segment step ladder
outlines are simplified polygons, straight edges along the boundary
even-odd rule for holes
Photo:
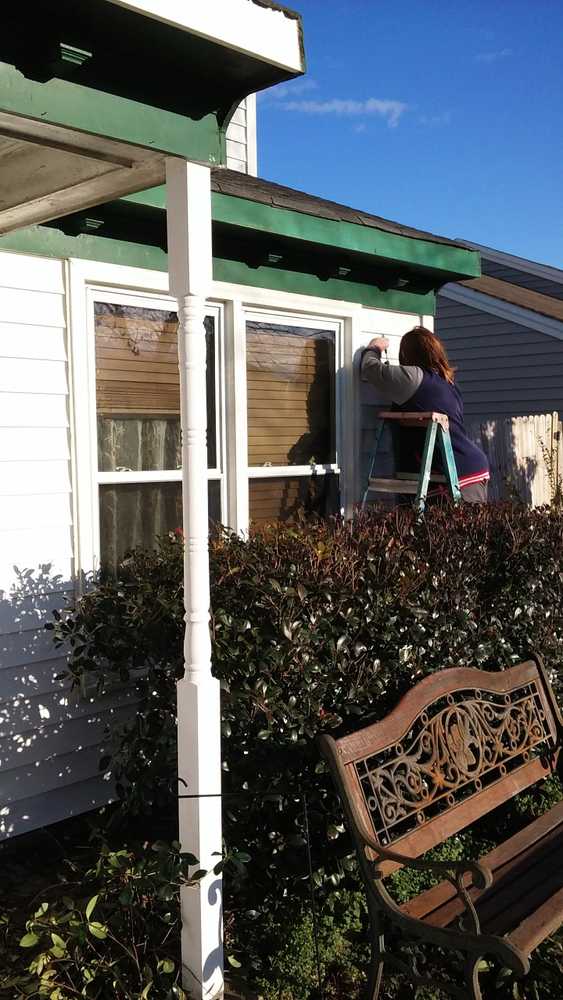
[[[461,502],[461,494],[449,431],[449,421],[447,415],[439,412],[410,412],[380,411],[378,417],[373,452],[370,464],[367,484],[360,509],[364,510],[370,493],[405,494],[415,496],[413,505],[418,514],[422,515],[425,509],[428,490],[430,483],[446,484],[453,503]],[[426,428],[426,433],[420,471],[419,473],[396,473],[395,478],[374,478],[377,453],[386,422],[405,427]],[[432,474],[432,462],[437,441],[440,449],[445,475]]]

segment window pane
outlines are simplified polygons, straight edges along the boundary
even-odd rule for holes
[[[98,424],[98,466],[100,471],[176,470],[181,466],[180,402],[177,344],[177,317],[174,312],[116,304],[95,303],[96,361],[96,381]],[[206,316],[207,371],[208,465],[215,468],[217,462],[215,408],[214,320]]]
[[[319,464],[335,462],[335,340],[333,332],[270,324],[247,322],[248,462],[253,466],[306,465],[314,461]]]
[[[339,481],[337,475],[328,474],[320,476],[281,477],[249,480],[249,511],[252,524],[257,525],[295,520],[299,514],[325,516],[337,513],[339,508]]]
[[[139,547],[151,549],[155,547],[156,537],[182,527],[182,487],[180,482],[173,483],[108,485],[100,487],[100,534],[101,564],[106,569],[113,569],[129,550]],[[209,515],[211,522],[221,522],[220,498],[220,482],[211,480],[208,485]]]

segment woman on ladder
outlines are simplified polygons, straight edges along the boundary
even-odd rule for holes
[[[486,503],[490,473],[487,458],[483,451],[469,439],[464,427],[462,398],[454,378],[455,373],[449,362],[444,346],[436,335],[423,326],[417,326],[405,334],[401,340],[398,366],[382,362],[382,354],[390,345],[386,337],[377,337],[370,342],[363,354],[361,362],[361,377],[375,388],[383,403],[392,403],[394,410],[408,412],[441,412],[448,416],[451,441],[463,500],[470,503]],[[424,431],[399,427],[397,463],[401,471],[420,471]],[[434,471],[441,472],[441,468],[437,467]]]

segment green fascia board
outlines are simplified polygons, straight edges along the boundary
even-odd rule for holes
[[[241,262],[215,258],[213,262],[213,277],[217,281],[348,302],[374,308],[421,315],[434,315],[436,298],[432,292],[424,295],[398,290],[382,291],[373,286],[356,283],[335,278],[325,281],[315,276],[271,267],[252,268]],[[68,236],[57,230],[39,226],[15,231],[0,238],[0,250],[5,250],[61,258],[75,258],[162,271],[167,271],[167,256],[160,248],[88,235]]]
[[[0,62],[0,110],[110,138],[211,164],[220,164],[226,161],[225,139],[215,116],[210,114],[199,120],[193,119],[57,79],[44,83],[39,83],[26,79],[15,67]]]
[[[264,266],[253,268],[241,262],[214,258],[213,263],[213,277],[218,281],[251,286],[359,304],[368,307],[421,315],[435,315],[435,292],[420,294],[399,290],[391,290],[383,291],[372,285],[361,284],[336,278],[325,280],[309,274]]]
[[[479,254],[475,251],[407,236],[399,235],[368,226],[322,218],[291,210],[278,208],[243,198],[214,192],[212,196],[212,213],[214,221],[292,238],[393,261],[458,277],[475,277],[481,274]]]
[[[291,238],[405,264],[410,267],[438,271],[441,284],[449,277],[478,277],[481,273],[479,252],[412,237],[399,235],[363,225],[326,219],[291,210],[278,208],[235,196],[212,192],[212,221]],[[126,200],[164,209],[166,205],[166,188],[162,186],[128,196]]]

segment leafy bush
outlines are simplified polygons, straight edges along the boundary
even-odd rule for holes
[[[328,729],[340,732],[385,715],[403,693],[426,674],[455,664],[500,669],[523,659],[534,649],[542,651],[557,682],[563,663],[563,515],[555,510],[505,506],[433,509],[419,525],[408,510],[359,516],[353,524],[312,522],[256,532],[248,540],[218,532],[211,540],[213,670],[222,683],[225,814],[225,836],[230,849],[248,851],[252,859],[251,878],[242,864],[227,885],[227,907],[236,907],[239,926],[261,914],[274,915],[308,893],[305,841],[304,795],[308,800],[315,878],[322,896],[353,885],[353,866],[339,806],[314,744],[316,733]],[[96,677],[100,688],[135,678],[146,708],[119,737],[110,765],[125,801],[125,813],[174,817],[175,719],[175,680],[182,672],[182,539],[176,534],[162,540],[156,553],[135,552],[124,561],[115,579],[106,579],[55,624],[55,640],[72,645],[70,665],[75,681]],[[255,948],[246,936],[247,955],[259,975],[260,947],[255,934]]]
[[[118,997],[122,1000],[143,1000],[148,997],[175,1000],[187,997],[181,987],[179,944],[180,927],[179,892],[181,883],[189,883],[188,869],[196,859],[180,853],[178,844],[156,843],[149,847],[113,850],[105,843],[96,851],[88,850],[86,866],[77,858],[67,862],[56,884],[43,887],[29,912],[21,905],[7,907],[0,918],[0,967],[4,970],[0,982],[0,996],[10,1000],[31,996],[44,996],[56,1000],[70,1000],[74,997],[97,998]]]

